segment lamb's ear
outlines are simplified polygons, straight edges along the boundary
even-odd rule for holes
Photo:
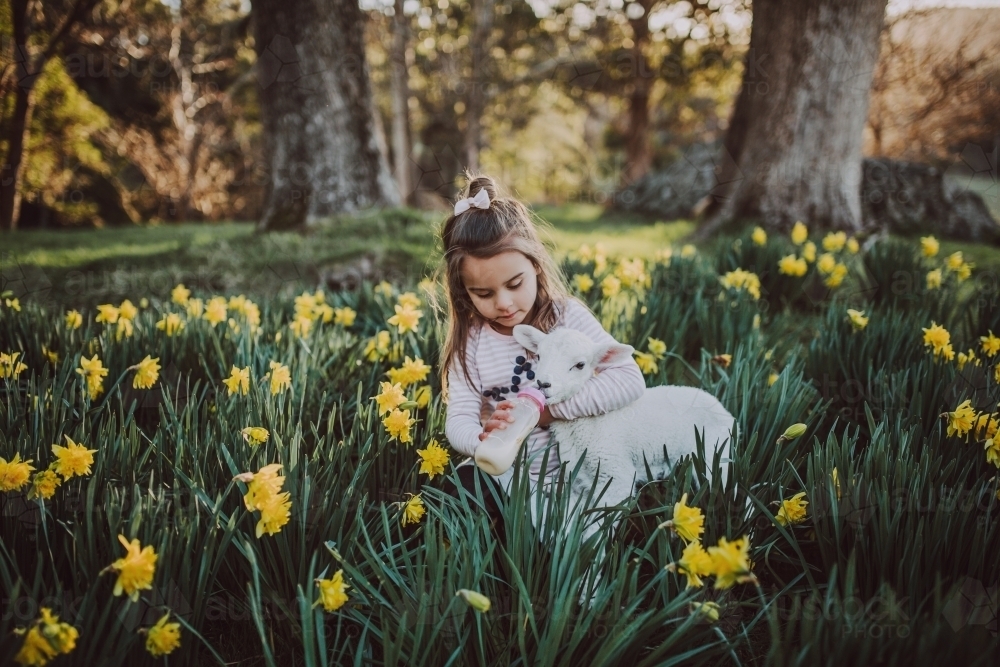
[[[526,349],[533,353],[537,353],[538,347],[547,334],[530,325],[518,324],[513,327],[513,335],[516,341]]]
[[[605,345],[599,345],[595,346],[593,360],[595,370],[600,371],[607,367],[620,365],[630,358],[634,351],[632,346],[615,342]]]

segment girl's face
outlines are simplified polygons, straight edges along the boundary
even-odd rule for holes
[[[493,323],[495,330],[510,335],[514,326],[525,321],[534,307],[537,291],[537,277],[538,271],[525,255],[517,251],[507,251],[485,259],[468,256],[463,260],[460,272],[463,284],[479,314]]]

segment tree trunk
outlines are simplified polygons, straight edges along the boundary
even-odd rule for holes
[[[33,102],[33,90],[34,78],[30,85],[18,86],[15,92],[15,106],[8,128],[8,149],[0,170],[0,229],[15,230],[20,213],[21,193],[20,189],[24,147],[30,125]]]
[[[629,21],[632,28],[633,45],[629,57],[631,74],[628,115],[628,124],[626,132],[626,161],[619,186],[623,188],[633,183],[647,173],[652,165],[652,155],[649,142],[650,102],[650,92],[655,79],[655,74],[645,54],[650,35],[648,23],[651,3],[646,0],[640,0],[645,11],[641,17]]]
[[[713,192],[714,202],[695,236],[704,240],[734,218],[759,217],[764,225],[785,232],[799,219],[815,228],[857,231],[861,228],[861,147],[886,0],[755,0],[753,7],[753,23],[742,87],[735,106],[718,169],[719,185]]]
[[[485,107],[486,97],[485,87],[490,79],[490,69],[488,65],[490,56],[490,37],[494,22],[495,0],[473,0],[474,22],[473,35],[470,43],[472,60],[471,67],[471,80],[466,84],[468,93],[465,113],[466,125],[465,140],[466,168],[475,171],[480,169],[479,156],[483,144],[482,137],[481,118]]]
[[[397,206],[400,200],[386,161],[378,149],[373,118],[374,110],[364,49],[365,18],[356,0],[253,0],[256,48],[258,53],[257,72],[269,183],[259,229],[274,229],[313,225],[323,218],[376,206]]]
[[[394,159],[394,173],[401,200],[405,205],[413,202],[413,189],[411,181],[411,156],[408,101],[409,95],[406,53],[409,36],[408,23],[403,10],[404,0],[395,0],[393,27],[393,43],[391,56],[392,118],[392,140]]]

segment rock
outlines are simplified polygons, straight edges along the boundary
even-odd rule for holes
[[[867,158],[863,161],[862,196],[862,212],[865,228],[886,229],[891,233],[908,234],[926,233],[957,240],[1000,243],[1000,228],[978,194],[944,177],[945,173],[929,165],[896,161],[885,158]]]
[[[715,174],[715,160],[722,144],[695,144],[687,150],[683,156],[664,170],[649,173],[615,195],[613,207],[619,210],[643,214],[669,220],[691,218],[694,209],[717,185]]]
[[[896,161],[885,158],[865,158],[863,162],[861,196],[863,227],[868,230],[904,234],[934,234],[942,238],[1000,244],[1000,225],[994,220],[980,195],[968,188],[969,176],[961,167],[950,171],[946,180],[944,172],[929,165]],[[664,170],[651,172],[615,195],[613,207],[618,210],[641,214],[661,219],[690,219],[698,216],[718,183],[715,175],[719,144],[698,144],[689,148],[682,158]],[[968,156],[963,154],[963,160],[969,164]]]

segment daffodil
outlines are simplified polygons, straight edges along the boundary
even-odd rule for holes
[[[266,442],[269,437],[269,431],[262,427],[245,427],[241,432],[244,439],[250,446],[255,447]]]
[[[377,285],[372,290],[377,294],[381,294],[387,297],[392,297],[392,286],[388,281],[383,280]]]
[[[723,368],[727,368],[731,365],[732,359],[732,355],[727,353],[714,355],[711,359],[712,362],[717,364]]]
[[[849,253],[853,254],[857,254],[859,252],[860,248],[859,242],[854,237],[850,237],[846,243],[846,247]]]
[[[94,320],[99,323],[115,324],[119,317],[119,309],[115,306],[111,304],[103,304],[98,306],[98,314]]]
[[[838,262],[834,266],[827,277],[824,280],[824,284],[829,287],[834,288],[840,286],[848,273],[848,269],[846,265]]]
[[[296,338],[304,338],[308,336],[312,329],[312,320],[301,315],[297,317],[290,323],[289,328]]]
[[[846,233],[842,231],[831,232],[826,235],[822,241],[823,249],[829,252],[837,252],[843,249],[847,241]]]
[[[468,589],[460,589],[456,592],[456,596],[462,597],[468,605],[478,612],[483,613],[488,612],[491,607],[491,602],[488,597],[476,591]]]
[[[204,318],[213,327],[222,322],[227,320],[228,301],[225,297],[217,296],[209,300],[205,307]]]
[[[857,330],[863,330],[867,325],[870,319],[864,315],[864,311],[860,311],[855,309],[847,309],[848,317],[853,327]]]
[[[67,329],[74,330],[79,328],[82,326],[83,320],[81,313],[74,309],[67,312],[64,319],[65,325]]]
[[[686,259],[694,257],[697,253],[697,248],[692,244],[686,244],[682,246],[680,253],[681,258]]]
[[[20,650],[14,657],[14,661],[22,665],[43,666],[59,654],[68,654],[75,648],[79,633],[77,629],[70,624],[60,621],[57,615],[48,607],[40,607],[40,617],[34,621],[31,627],[26,630],[15,629],[14,634],[25,634],[25,640]]]
[[[62,481],[53,469],[49,468],[38,472],[33,476],[31,489],[28,492],[28,499],[34,499],[36,498],[47,499],[51,498]]]
[[[199,298],[190,298],[185,306],[187,314],[191,318],[201,318],[204,312],[204,302]]]
[[[719,278],[720,282],[724,287],[739,290],[744,290],[748,293],[755,299],[760,299],[760,281],[757,275],[743,269],[736,269],[736,270],[728,272]]]
[[[271,395],[275,395],[284,390],[289,390],[291,387],[291,382],[290,369],[286,366],[278,362],[273,361],[269,361],[269,366],[271,370],[268,374]]]
[[[417,452],[421,460],[419,472],[427,474],[430,479],[437,475],[443,474],[447,463],[450,459],[448,452],[442,447],[435,438],[428,443],[426,449],[418,449]]]
[[[661,359],[666,355],[667,347],[664,341],[650,337],[648,339],[647,349],[652,355],[658,359]]]
[[[749,551],[750,546],[748,537],[742,537],[732,542],[723,537],[719,541],[717,546],[709,547],[707,551],[712,561],[712,570],[716,578],[715,589],[727,589],[738,583],[756,582],[756,577],[750,572]]]
[[[148,354],[144,359],[128,369],[136,371],[133,381],[133,388],[150,389],[156,382],[160,371],[159,358],[152,359]]]
[[[419,493],[410,497],[408,501],[403,505],[402,512],[401,523],[404,527],[410,523],[419,523],[425,512],[425,506]]]
[[[802,258],[808,263],[813,263],[816,259],[816,255],[817,249],[815,243],[810,241],[804,244],[802,252]]]
[[[961,437],[965,436],[972,428],[976,417],[976,412],[971,406],[971,399],[966,399],[953,411],[946,413],[948,419],[947,432],[948,437],[956,436]]]
[[[691,615],[697,616],[709,623],[713,623],[719,620],[721,608],[719,604],[713,601],[707,601],[701,602],[691,601],[690,608]]]
[[[334,309],[334,324],[342,326],[346,328],[350,327],[354,324],[357,314],[352,308],[346,307]]]
[[[712,560],[699,541],[695,540],[686,545],[678,562],[669,564],[666,568],[670,571],[685,575],[687,579],[687,588],[697,588],[703,585],[702,577],[710,576],[714,571]]]
[[[103,379],[108,373],[108,369],[103,367],[101,360],[95,354],[91,360],[81,356],[80,368],[76,369],[76,372],[85,378],[89,396],[91,400],[95,400],[99,394],[103,392]]]
[[[151,590],[155,569],[155,565],[158,557],[150,544],[142,548],[138,539],[127,540],[124,535],[119,535],[118,540],[126,548],[127,554],[123,557],[113,562],[107,569],[119,574],[113,590],[115,597],[124,593],[129,596],[132,602],[138,601],[141,590]]]
[[[0,456],[0,491],[5,492],[15,491],[19,490],[28,483],[31,473],[35,468],[31,466],[32,460],[21,461],[19,453],[15,453],[13,457],[9,462],[4,458]]]
[[[390,382],[394,384],[399,383],[403,389],[415,383],[416,384],[424,380],[430,371],[430,366],[426,365],[422,359],[418,358],[414,360],[407,356],[401,368],[397,369],[392,369],[387,372],[390,378]]]
[[[1000,338],[996,337],[990,329],[987,336],[981,336],[980,338],[982,351],[987,357],[992,358],[1000,351]]]
[[[248,394],[250,377],[249,374],[249,366],[240,369],[233,364],[230,377],[223,380],[229,392],[230,396],[238,393],[244,395]]]
[[[397,299],[398,303],[405,308],[410,307],[408,308],[417,309],[422,305],[420,298],[416,296],[416,294],[412,292],[406,292],[399,295]]]
[[[432,399],[432,391],[430,385],[421,385],[416,391],[414,395],[414,402],[416,402],[418,408],[423,409],[427,407]]]
[[[797,258],[793,253],[784,257],[778,262],[779,272],[783,274],[795,277],[802,277],[807,271],[808,267],[806,261],[801,258]]]
[[[6,298],[5,303],[8,307],[15,311],[20,312],[21,308],[20,303],[18,298]]]
[[[619,294],[621,290],[621,281],[616,275],[606,275],[601,283],[602,294],[604,298],[611,298]]]
[[[817,267],[821,273],[828,274],[832,272],[837,263],[833,254],[829,253],[824,253],[819,256]]]
[[[980,365],[979,359],[978,359],[974,350],[970,348],[967,352],[961,352],[957,353],[956,366],[960,372],[968,363],[972,363],[976,365]]]
[[[1000,469],[1000,438],[994,437],[984,441],[984,447],[988,463],[991,463]]]
[[[403,392],[402,387],[399,383],[381,382],[380,387],[381,391],[378,395],[370,398],[377,402],[380,417],[385,414],[393,411],[400,405],[407,400]]]
[[[381,330],[373,338],[368,341],[363,353],[368,361],[375,361],[388,355],[390,351],[389,347],[391,342],[389,331]]]
[[[779,373],[775,373],[771,372],[768,378],[768,386],[772,386],[779,378]]]
[[[587,274],[574,274],[572,281],[575,288],[580,292],[585,294],[591,290],[594,284],[593,278]]]
[[[17,378],[23,371],[27,369],[27,365],[17,361],[17,357],[21,354],[18,352],[12,352],[10,353],[0,353],[0,378]]]
[[[56,460],[52,469],[66,480],[76,476],[82,476],[91,474],[91,467],[94,461],[93,454],[98,451],[87,449],[84,445],[74,442],[68,435],[63,434],[67,443],[65,447],[53,443],[52,450]]]
[[[767,233],[762,227],[756,226],[753,230],[751,236],[753,243],[759,246],[762,246],[766,245],[767,239]]]
[[[169,337],[173,336],[184,328],[184,323],[179,314],[175,313],[170,313],[164,315],[156,324],[156,328],[164,332]]]
[[[784,526],[800,523],[805,520],[808,501],[804,500],[805,496],[805,492],[801,492],[796,494],[789,499],[781,501],[779,510],[775,517],[778,523]]]
[[[636,362],[641,371],[644,375],[655,374],[658,370],[658,365],[655,358],[652,354],[639,351],[634,351]]]
[[[280,532],[281,528],[289,522],[290,518],[291,501],[289,491],[269,496],[258,503],[257,508],[262,513],[255,529],[256,538],[260,538],[264,534],[273,535]]]
[[[410,410],[401,410],[397,408],[392,410],[388,416],[383,421],[384,426],[389,433],[392,439],[396,439],[402,443],[410,443],[412,438],[410,431],[411,426],[415,423],[415,419],[410,418]]]
[[[186,306],[189,300],[191,292],[182,284],[177,284],[171,292],[171,299],[173,303],[183,306]]]
[[[921,246],[923,255],[928,258],[936,256],[939,251],[939,241],[933,236],[921,237]]]
[[[801,245],[806,242],[808,235],[808,229],[801,221],[797,221],[792,228],[790,235],[792,242],[796,245]]]
[[[407,307],[396,304],[394,308],[396,314],[387,319],[387,323],[391,325],[396,326],[399,334],[404,334],[410,331],[416,331],[419,319],[423,316],[421,311],[411,307]]]
[[[154,657],[164,656],[170,654],[180,646],[180,624],[176,622],[168,622],[170,613],[169,611],[158,620],[156,624],[145,631],[146,635],[145,647],[148,653]]]
[[[343,579],[343,570],[339,569],[330,579],[315,579],[319,592],[319,597],[313,606],[322,605],[326,611],[330,612],[335,611],[343,606],[347,602],[349,598],[345,590],[351,587],[345,583]]]
[[[932,321],[931,327],[921,329],[924,333],[923,342],[925,347],[931,347],[935,356],[945,355],[950,346],[950,333],[943,327]]]
[[[940,289],[942,282],[942,273],[941,269],[935,269],[928,272],[926,276],[926,286],[928,290]]]
[[[660,524],[659,528],[669,528],[686,542],[698,541],[704,530],[704,517],[700,509],[696,507],[691,507],[686,504],[688,494],[684,493],[679,502],[675,503],[672,519]]]
[[[126,299],[118,306],[119,317],[131,320],[135,318],[138,313],[138,310],[130,300]]]
[[[956,271],[960,269],[964,263],[963,255],[962,251],[957,251],[945,258],[945,267],[952,271]]]

